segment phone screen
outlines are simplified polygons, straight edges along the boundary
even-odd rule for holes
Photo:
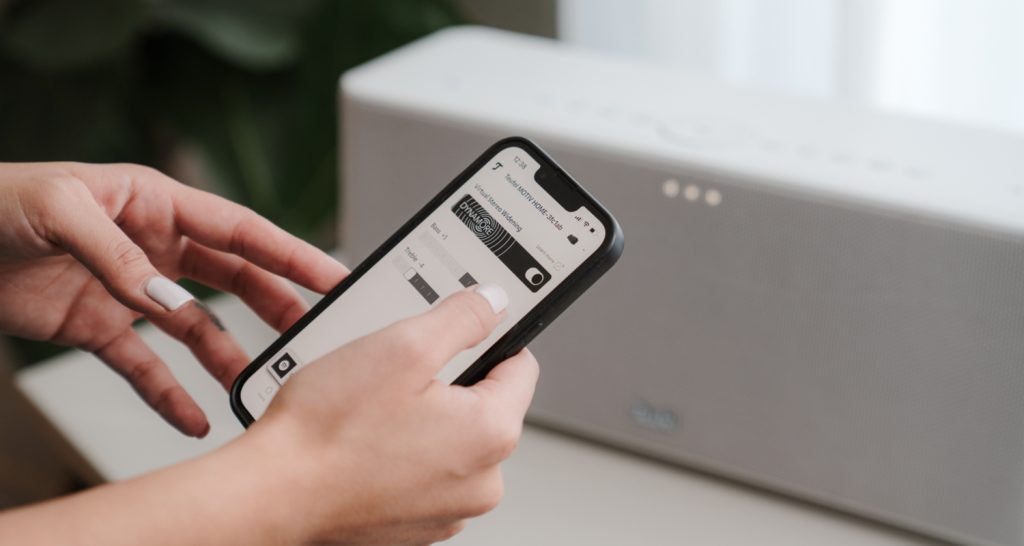
[[[381,258],[243,383],[240,393],[241,402],[255,420],[260,417],[275,394],[297,370],[346,343],[380,329],[400,319],[423,312],[453,292],[480,283],[496,283],[510,295],[507,316],[487,340],[455,356],[436,377],[450,383],[456,379],[602,245],[608,229],[586,205],[570,212],[534,179],[542,164],[523,148],[513,145],[497,151],[484,165]]]

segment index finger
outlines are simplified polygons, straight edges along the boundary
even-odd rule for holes
[[[347,268],[313,245],[288,233],[253,211],[224,198],[176,182],[172,195],[176,224],[184,235],[206,246],[238,255],[262,268],[291,280],[320,294],[329,291],[349,273]]]

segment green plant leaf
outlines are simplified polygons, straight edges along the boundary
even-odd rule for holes
[[[252,207],[286,229],[325,247],[332,244],[337,203],[336,78],[347,69],[448,24],[462,21],[447,0],[140,0],[148,11],[138,36],[114,62],[46,75],[27,69],[0,47],[0,109],[12,119],[0,132],[0,158],[73,159],[84,161],[133,161],[160,167],[183,150],[201,163],[205,180],[186,180]],[[12,17],[21,13],[21,2],[8,9]],[[0,10],[0,33],[9,14]]]
[[[308,0],[281,2],[267,0],[242,2],[221,0],[177,0],[161,2],[154,5],[154,20],[161,25],[185,34],[227,61],[247,68],[261,70],[279,68],[293,62],[300,52],[301,38],[298,32],[302,17],[316,4]]]
[[[16,4],[4,10],[0,30],[4,48],[10,56],[29,66],[49,71],[71,69],[99,63],[123,52],[144,28],[147,7],[139,0],[98,0],[94,1],[68,0],[36,0]]]

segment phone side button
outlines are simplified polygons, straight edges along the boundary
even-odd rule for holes
[[[524,343],[529,343],[539,332],[543,330],[546,325],[544,321],[539,321],[530,329],[527,332],[524,336]]]
[[[543,330],[546,324],[542,321],[540,321],[527,330],[520,339],[520,340],[516,345],[516,349],[508,353],[505,358],[507,358],[519,353],[528,344],[535,338],[538,333]]]

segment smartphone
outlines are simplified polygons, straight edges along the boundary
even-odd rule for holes
[[[455,356],[438,374],[437,380],[468,386],[482,379],[492,367],[518,352],[617,261],[623,249],[623,232],[613,216],[536,145],[522,137],[512,137],[496,142],[246,368],[234,382],[230,396],[232,410],[246,427],[261,416],[276,393],[298,370],[340,346],[401,319],[423,312],[453,292],[480,283],[498,283],[510,295],[506,318],[484,342]]]

